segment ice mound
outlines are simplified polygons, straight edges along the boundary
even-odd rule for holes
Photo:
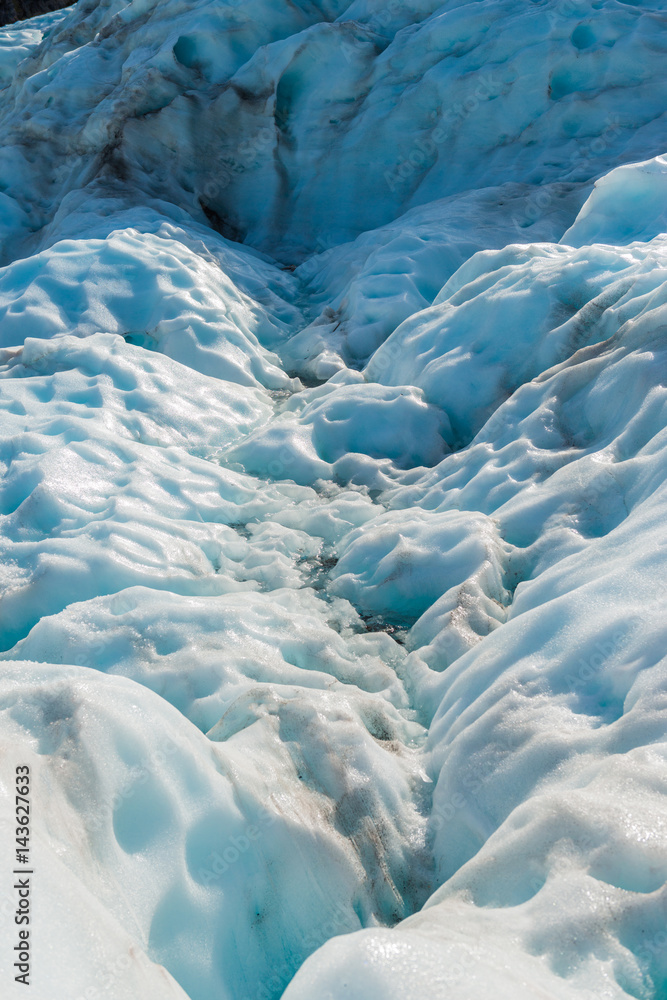
[[[249,386],[263,385],[273,389],[289,387],[290,383],[274,355],[262,347],[261,341],[280,338],[281,322],[237,288],[214,261],[208,261],[168,235],[168,230],[157,235],[126,230],[110,234],[106,240],[61,241],[42,253],[7,266],[0,276],[0,319],[3,347],[20,342],[20,330],[29,324],[32,336],[51,337],[58,333],[76,333],[82,337],[97,332],[118,333],[130,342],[153,349],[208,375]]]
[[[661,153],[664,80],[657,68],[664,45],[664,21],[652,5],[520,3],[516,0],[487,0],[482,4],[419,2],[391,6],[347,2],[285,4],[267,0],[156,4],[82,4],[56,26],[21,65],[5,96],[2,116],[11,139],[1,154],[9,193],[27,209],[33,229],[47,224],[68,192],[103,182],[106,192],[122,190],[128,204],[140,205],[153,196],[172,202],[228,235],[290,261],[390,222],[410,207],[479,187],[517,181],[529,184],[588,182],[622,161]],[[28,205],[22,193],[26,174],[40,196]]]
[[[658,237],[652,243],[631,245],[623,255],[608,247],[587,247],[577,250],[552,244],[512,245],[502,250],[477,253],[442,288],[430,308],[414,314],[399,327],[374,354],[365,371],[367,378],[389,384],[418,385],[428,400],[446,411],[452,426],[449,446],[460,447],[471,441],[502,402],[522,386],[584,348],[610,340],[624,324],[662,303],[667,275],[667,241]]]
[[[77,965],[75,979],[67,975],[47,996],[70,996],[73,986],[94,984],[106,964],[117,963],[111,995],[127,996],[141,977],[156,994],[185,996],[155,963],[166,963],[189,995],[255,993],[276,974],[283,986],[297,965],[333,931],[351,930],[371,920],[378,903],[386,909],[375,914],[384,923],[402,916],[402,892],[413,909],[419,889],[408,877],[410,852],[414,851],[420,823],[412,802],[411,783],[418,780],[409,752],[398,749],[420,732],[413,723],[383,734],[370,706],[327,693],[287,688],[260,712],[239,706],[229,710],[208,739],[162,699],[131,680],[94,674],[85,668],[18,663],[4,666],[1,698],[4,745],[18,747],[33,772],[33,796],[43,804],[34,832],[36,865],[49,870],[51,880],[68,879],[68,904],[50,930],[52,945],[71,955],[85,913],[85,937],[97,953],[93,962]],[[366,822],[370,810],[379,820],[379,805],[385,814],[382,835]],[[129,962],[122,927],[131,927],[134,939]],[[386,772],[380,785],[364,780],[368,772]],[[360,708],[379,734],[375,739],[360,720]],[[98,947],[96,935],[111,930],[105,949]],[[235,959],[230,962],[229,935],[235,940]],[[285,913],[292,910],[291,928],[286,934]],[[3,829],[3,842],[10,842],[11,830]],[[383,746],[394,737],[393,753]]]
[[[16,763],[32,767],[36,880],[31,991],[41,1000],[148,997],[242,1000],[543,998],[659,1000],[666,992],[665,567],[667,325],[664,4],[656,2],[393,0],[164,0],[81,0],[75,7],[0,31],[0,787],[4,857],[14,845],[9,806]],[[11,897],[0,905],[4,941],[13,938]],[[10,948],[0,958],[14,998]]]
[[[290,479],[302,484],[313,484],[321,479],[331,479],[379,488],[401,477],[401,471],[436,464],[449,450],[445,442],[450,423],[443,412],[427,404],[420,392],[409,386],[393,388],[367,382],[359,373],[347,370],[336,373],[325,385],[292,396],[272,421],[251,434],[239,445],[231,448],[226,457],[240,462],[248,472],[280,479]]]

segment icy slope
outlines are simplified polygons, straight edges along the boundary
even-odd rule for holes
[[[0,32],[0,773],[2,857],[14,855],[10,803],[16,765],[32,767],[35,889],[31,989],[39,1000],[162,997],[286,1000],[662,997],[667,987],[667,828],[665,666],[667,210],[664,58],[667,22],[663,3],[380,0],[85,1]],[[3,881],[0,938],[12,940],[14,898]],[[0,952],[3,986],[16,996],[10,945]]]
[[[82,3],[48,34],[43,45],[22,64],[2,103],[6,139],[1,160],[7,193],[26,214],[25,228],[42,228],[74,190],[121,195],[132,205],[143,205],[150,196],[165,199],[220,227],[223,232],[290,261],[391,221],[409,207],[474,188],[513,182],[545,185],[542,196],[558,201],[566,194],[549,186],[586,182],[620,162],[662,152],[666,82],[659,70],[667,44],[661,4],[624,5],[612,0],[594,4],[486,0],[482,4],[413,0],[405,4],[256,0],[243,3]]]

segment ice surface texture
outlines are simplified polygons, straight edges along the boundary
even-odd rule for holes
[[[465,0],[80,0],[76,6],[0,30],[0,854],[9,858],[15,830],[8,820],[16,764],[33,768],[35,899],[33,995],[37,1000],[275,1000],[662,999],[667,989],[667,597],[667,111],[667,16],[663,2]],[[12,895],[0,901],[2,941],[14,935]],[[10,945],[0,958],[13,999]]]

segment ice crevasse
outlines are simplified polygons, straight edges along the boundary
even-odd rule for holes
[[[661,999],[667,990],[667,527],[667,9],[661,0],[447,0],[106,0],[80,3],[0,30],[0,856],[13,857],[15,767],[31,767],[32,995],[40,1000],[213,1000]],[[12,970],[16,892],[2,875],[0,968],[11,997],[23,995]]]

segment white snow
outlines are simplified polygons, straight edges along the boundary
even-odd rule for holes
[[[665,123],[667,24],[662,0],[480,0],[194,0],[81,0],[75,7],[0,30],[0,858],[14,857],[12,801],[16,765],[31,765],[34,887],[31,988],[35,1000],[153,997],[196,1000],[534,1000],[661,1000],[667,983],[666,576],[667,527],[667,181]],[[2,996],[23,996],[12,974],[13,898],[7,865],[0,890]]]

